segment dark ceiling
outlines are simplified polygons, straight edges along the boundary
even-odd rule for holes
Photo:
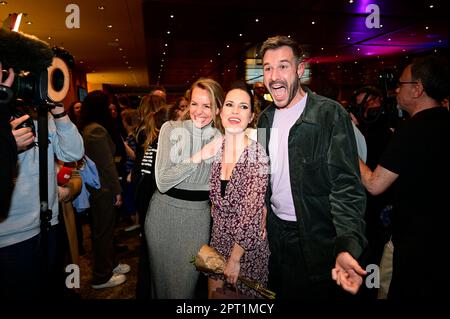
[[[167,88],[179,89],[188,87],[191,82],[201,76],[212,76],[224,82],[244,76],[245,58],[258,58],[256,49],[267,37],[279,34],[290,35],[301,44],[309,63],[336,63],[396,55],[403,55],[434,49],[448,48],[448,0],[426,0],[420,3],[404,0],[388,1],[366,0],[310,1],[274,0],[268,3],[252,0],[197,1],[193,0],[143,0],[143,8],[150,83],[163,85]],[[380,28],[367,28],[365,22],[370,13],[365,10],[369,4],[377,4],[380,10]]]

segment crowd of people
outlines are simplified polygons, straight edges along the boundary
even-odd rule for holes
[[[64,227],[71,243],[69,250],[74,250],[71,225],[58,204],[76,200],[87,193],[93,254],[92,289],[105,289],[123,284],[131,267],[117,260],[114,245],[114,232],[119,207],[141,233],[136,299],[195,299],[200,273],[189,262],[205,243],[214,248],[226,259],[222,274],[207,274],[208,298],[225,285],[236,286],[240,292],[254,298],[263,297],[239,279],[245,277],[273,291],[278,299],[340,299],[363,293],[367,264],[380,264],[388,240],[394,247],[389,299],[437,297],[441,287],[448,284],[448,201],[446,197],[449,189],[448,140],[449,110],[441,104],[448,100],[448,65],[432,55],[416,59],[402,71],[396,92],[398,105],[410,117],[393,129],[381,114],[382,96],[375,88],[365,87],[355,93],[358,112],[351,113],[336,101],[337,95],[309,89],[299,82],[306,68],[299,44],[286,35],[268,38],[262,45],[263,81],[250,86],[237,80],[226,92],[216,80],[199,78],[184,95],[167,104],[167,93],[163,87],[156,87],[142,98],[136,111],[124,98],[111,98],[102,91],[91,91],[84,100],[71,103],[67,115],[62,107],[51,108],[48,118],[48,205],[52,212],[50,229],[45,230],[46,242],[41,241],[42,232],[39,202],[39,145],[35,145],[36,133],[29,127],[18,127],[29,115],[11,121],[0,105],[2,150],[9,150],[1,166],[2,199],[0,217],[0,295],[2,299],[35,298],[60,295],[65,281],[60,280],[62,253],[57,247],[66,235],[59,228]],[[56,177],[62,166],[74,167],[65,182]],[[13,72],[4,80],[0,67],[0,85],[9,88],[14,80]],[[439,259],[443,271],[429,271],[431,258]],[[91,162],[93,169],[88,183],[86,175]],[[267,101],[264,94],[270,94],[272,101]]]

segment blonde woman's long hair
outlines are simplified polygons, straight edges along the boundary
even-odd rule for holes
[[[150,133],[152,129],[153,125],[152,120],[152,115],[157,112],[160,108],[165,107],[165,102],[163,98],[157,95],[148,94],[143,97],[140,104],[138,108],[139,116],[139,122],[135,129],[133,134],[137,142],[139,142],[139,136],[142,134],[147,137]],[[146,145],[144,143],[142,146]]]

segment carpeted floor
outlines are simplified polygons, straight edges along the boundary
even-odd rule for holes
[[[122,221],[116,229],[116,253],[120,263],[130,264],[131,270],[127,275],[127,281],[123,284],[116,287],[95,290],[91,287],[92,271],[92,265],[93,261],[91,248],[90,231],[88,224],[83,225],[83,243],[86,253],[80,257],[80,268],[81,276],[79,293],[82,299],[135,299],[135,294],[139,251],[140,233],[140,228],[126,233],[124,229],[130,225]]]

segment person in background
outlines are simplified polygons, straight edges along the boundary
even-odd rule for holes
[[[372,195],[382,194],[389,186],[394,184],[394,206],[392,218],[393,264],[392,279],[387,297],[391,299],[443,298],[442,291],[449,283],[449,233],[448,229],[449,219],[449,203],[448,199],[449,189],[449,111],[438,103],[448,95],[449,79],[447,62],[433,56],[429,56],[416,59],[404,69],[399,79],[396,91],[398,105],[411,116],[395,132],[393,138],[384,152],[374,172],[360,160],[360,166],[363,184]],[[430,269],[430,260],[438,260],[439,269]]]
[[[300,81],[305,69],[298,43],[286,36],[276,36],[266,40],[261,47],[264,82],[274,101],[273,107],[266,108],[260,116],[258,127],[261,132],[258,142],[265,143],[271,161],[271,174],[266,200],[267,211],[267,231],[271,254],[269,262],[269,288],[277,294],[277,298],[332,299],[336,297],[337,289],[333,281],[355,295],[362,283],[362,276],[366,274],[357,261],[366,246],[364,227],[365,192],[360,180],[356,143],[349,115],[342,106],[336,102],[312,93],[309,89],[303,90]]]
[[[174,121],[183,120],[184,117],[186,113],[189,101],[184,97],[179,97],[173,105],[169,106],[169,116],[170,120]]]
[[[264,230],[262,226],[264,201],[268,180],[268,159],[263,146],[247,137],[245,130],[252,121],[255,115],[253,111],[253,99],[251,93],[245,85],[232,87],[226,96],[220,115],[223,128],[224,140],[212,164],[210,182],[210,195],[212,206],[211,214],[213,219],[213,223],[210,246],[216,249],[227,260],[224,272],[225,280],[233,285],[237,284],[238,277],[242,276],[267,286],[268,272],[269,248],[267,238],[263,234]],[[208,281],[208,297],[218,288],[223,287],[224,281],[222,276],[211,275]],[[240,283],[238,283],[239,290],[245,294],[257,297],[261,297],[257,292]]]
[[[113,123],[109,108],[110,103],[107,95],[100,91],[93,91],[83,100],[81,128],[86,151],[85,154],[95,163],[99,174],[101,187],[96,189],[87,185],[90,194],[91,218],[92,248],[94,260],[92,287],[96,289],[114,287],[125,282],[126,278],[125,274],[130,271],[130,266],[126,264],[120,264],[116,260],[113,243],[113,233],[116,224],[114,206],[119,207],[122,203],[121,189],[117,170],[114,162],[115,144],[108,132],[112,132]]]
[[[218,150],[217,139],[213,140],[218,132],[216,128],[219,122],[217,118],[223,102],[224,94],[220,85],[212,79],[200,79],[192,85],[189,107],[190,120],[182,121],[169,121],[162,125],[158,140],[158,151],[156,157],[155,177],[158,189],[152,197],[145,222],[145,230],[149,251],[152,291],[152,298],[175,299],[189,299],[195,297],[195,290],[199,274],[188,261],[196,255],[202,245],[209,242],[210,230],[209,180],[211,164],[209,160]],[[201,148],[206,144],[210,145],[209,150]]]
[[[82,102],[78,101],[76,101],[71,103],[68,109],[68,115],[71,121],[78,127],[80,123],[81,115],[81,110]]]
[[[125,213],[130,216],[132,223],[129,227],[125,228],[125,231],[131,231],[139,227],[139,222],[135,200],[135,181],[132,180],[132,171],[134,167],[136,158],[135,152],[137,147],[137,144],[133,134],[134,129],[137,125],[139,121],[139,115],[137,110],[133,109],[126,109],[121,113],[122,117],[123,125],[128,134],[125,140],[125,148],[127,153],[125,166],[126,178],[124,183],[124,205]]]

